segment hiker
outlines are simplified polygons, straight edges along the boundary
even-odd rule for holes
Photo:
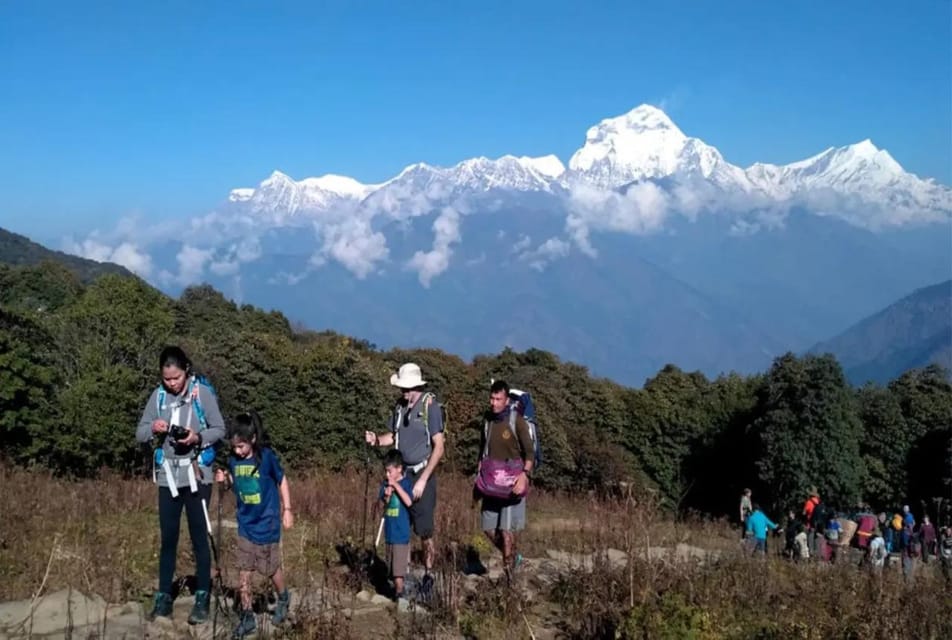
[[[877,528],[877,518],[871,511],[867,505],[862,505],[855,517],[857,524],[856,538],[858,547],[863,550],[867,549],[874,532]]]
[[[806,530],[805,525],[799,522],[794,540],[795,550],[795,557],[799,563],[809,560],[810,554]]]
[[[883,536],[881,530],[877,527],[872,531],[867,547],[867,558],[870,565],[874,571],[881,571],[885,563],[886,558],[888,554]]]
[[[798,554],[796,546],[796,539],[801,527],[794,510],[789,509],[783,528],[785,539],[784,555],[791,559],[795,559]]]
[[[814,521],[813,514],[816,506],[820,504],[819,493],[815,487],[811,487],[808,492],[808,497],[804,504],[802,514],[807,526],[808,541],[811,555],[817,557],[817,528]]]
[[[753,511],[747,520],[746,531],[754,536],[755,544],[753,550],[754,553],[761,553],[765,555],[767,550],[767,534],[768,528],[772,530],[778,530],[778,525],[771,521],[761,510],[757,503],[753,503],[752,506]]]
[[[902,516],[903,526],[915,526],[915,519],[910,509],[909,505],[903,505],[902,510]]]
[[[413,480],[406,476],[403,458],[399,451],[392,449],[384,456],[385,480],[380,489],[380,498],[384,506],[384,528],[386,548],[386,560],[394,586],[394,600],[399,603],[404,593],[404,579],[408,571],[410,558],[410,508],[413,503],[412,495]]]
[[[921,545],[922,560],[924,564],[928,564],[930,557],[935,557],[937,552],[936,545],[937,540],[935,526],[931,523],[929,515],[923,515],[923,521],[918,530],[918,535]]]
[[[824,534],[826,546],[822,551],[824,560],[835,564],[838,556],[842,531],[842,527],[839,519],[835,517],[835,513],[832,513],[827,523]],[[818,512],[814,511],[815,515]]]
[[[294,523],[288,480],[276,455],[271,447],[260,417],[252,410],[237,417],[230,433],[232,453],[228,458],[228,472],[218,471],[215,479],[233,488],[236,496],[236,517],[238,525],[237,558],[241,612],[238,624],[233,633],[233,638],[241,638],[255,631],[257,625],[252,605],[251,579],[254,571],[270,579],[277,593],[277,600],[271,623],[278,626],[287,619],[290,603],[290,598],[281,564],[281,528],[290,529]]]
[[[752,511],[752,504],[751,500],[752,492],[750,488],[745,488],[742,493],[739,506],[739,518],[742,538],[746,527],[746,521]]]
[[[948,586],[952,587],[952,526],[947,526],[942,529],[938,547],[938,553],[941,565],[942,571]]]
[[[158,487],[158,504],[161,544],[159,558],[159,579],[149,620],[159,616],[170,617],[172,613],[172,585],[175,573],[181,514],[184,507],[196,565],[196,581],[195,602],[188,618],[189,625],[207,621],[209,612],[209,593],[211,582],[211,556],[207,531],[206,508],[210,498],[213,476],[211,465],[214,459],[216,446],[226,432],[214,391],[207,381],[193,371],[192,363],[182,349],[176,346],[168,346],[162,350],[159,359],[160,384],[150,396],[136,430],[136,439],[140,443],[154,442],[153,478]]]
[[[901,547],[901,557],[903,572],[907,580],[914,579],[918,564],[918,559],[921,553],[921,545],[918,538],[914,532],[914,527],[910,524],[904,524],[900,533]]]
[[[534,446],[528,423],[509,402],[510,390],[508,383],[502,380],[495,380],[490,387],[489,409],[485,417],[484,429],[480,447],[482,452],[477,471],[476,489],[482,501],[481,510],[481,527],[485,535],[502,554],[506,575],[511,579],[513,570],[517,566],[516,533],[526,527],[526,496],[534,463]]]
[[[401,453],[406,467],[406,475],[413,483],[412,497],[414,501],[410,509],[410,517],[413,531],[421,538],[424,551],[425,574],[420,585],[420,591],[426,595],[433,585],[432,569],[435,556],[434,525],[437,496],[437,484],[434,472],[444,454],[443,415],[433,393],[425,391],[426,384],[418,364],[406,363],[390,379],[390,384],[402,390],[402,399],[398,402],[390,419],[388,432],[380,434],[370,431],[365,432],[365,442],[376,447],[393,447]]]

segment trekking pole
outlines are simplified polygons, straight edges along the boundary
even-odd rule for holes
[[[375,554],[378,547],[379,547],[380,541],[384,528],[384,524],[385,516],[381,516],[380,522],[378,528],[375,540],[374,549]]]
[[[207,532],[211,548],[217,576],[218,587],[216,590],[216,607],[213,616],[213,639],[216,631],[217,623],[217,612],[220,605],[221,577],[221,570],[220,557],[217,543],[213,532],[207,506],[207,501],[203,496],[202,501],[203,512],[205,519]],[[221,523],[221,489],[219,486],[218,523],[218,531],[220,537]]]
[[[221,607],[221,598],[223,586],[223,580],[221,572],[221,566],[216,554],[217,589],[215,591],[215,608],[213,614],[213,629],[212,638],[217,638],[217,621],[219,610]],[[216,528],[215,535],[217,539],[215,546],[220,548],[221,542],[222,509],[223,491],[222,483],[218,483],[218,492],[217,509]]]
[[[360,546],[366,545],[366,527],[369,498],[370,478],[370,473],[371,453],[370,444],[366,442],[365,447],[366,454],[365,459],[365,476],[364,499],[362,519],[360,538]]]

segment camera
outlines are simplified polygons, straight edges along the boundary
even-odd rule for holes
[[[169,430],[169,434],[173,440],[179,441],[184,439],[188,437],[188,429],[185,427],[177,425],[172,425]]]

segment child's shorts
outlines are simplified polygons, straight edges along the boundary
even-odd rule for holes
[[[402,578],[406,576],[409,567],[410,553],[410,544],[387,544],[386,548],[387,562],[390,569],[390,576],[396,578]]]
[[[239,535],[237,549],[237,563],[240,571],[255,571],[267,577],[272,577],[281,566],[280,543],[257,544]]]

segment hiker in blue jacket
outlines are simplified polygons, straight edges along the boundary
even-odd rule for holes
[[[753,511],[747,520],[746,531],[748,535],[753,535],[755,542],[754,553],[760,552],[766,555],[767,529],[778,530],[778,525],[770,520],[760,509],[759,504],[755,503],[752,505]]]

